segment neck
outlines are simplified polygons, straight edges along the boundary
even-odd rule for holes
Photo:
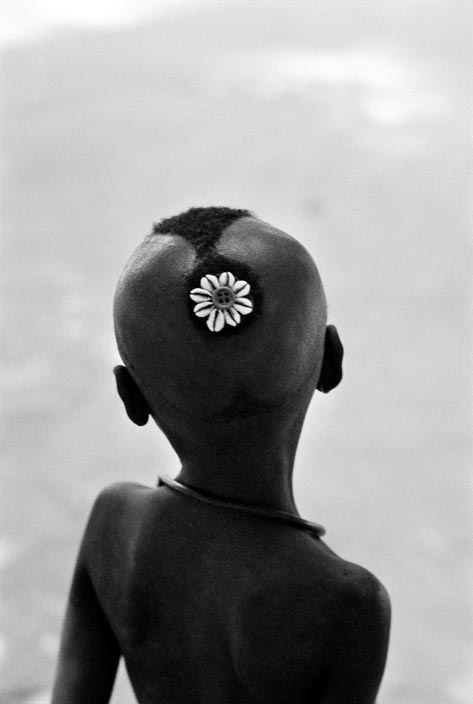
[[[193,427],[192,441],[173,443],[181,459],[182,469],[177,480],[195,490],[206,493],[215,498],[255,506],[297,513],[292,488],[292,476],[295,453],[303,420],[303,413],[293,418],[278,418],[271,414],[264,414],[244,420],[233,421],[224,426],[214,425],[196,434]]]

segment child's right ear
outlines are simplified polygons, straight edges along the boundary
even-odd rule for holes
[[[319,380],[316,388],[323,393],[327,393],[336,387],[340,382],[342,378],[342,363],[344,351],[343,346],[340,340],[337,329],[332,325],[327,325],[324,346],[324,355]]]
[[[125,407],[128,416],[132,422],[139,426],[143,426],[147,423],[150,412],[149,406],[137,385],[126,367],[119,365],[112,369],[116,379],[117,391]]]

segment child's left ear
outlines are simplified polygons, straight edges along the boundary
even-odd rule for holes
[[[324,348],[324,353],[321,371],[317,387],[317,389],[323,393],[327,393],[337,386],[340,382],[343,376],[342,365],[344,350],[340,339],[336,327],[332,325],[328,325],[326,329]]]
[[[119,395],[125,407],[128,416],[132,422],[139,426],[143,426],[147,423],[150,412],[148,405],[140,390],[126,367],[119,365],[112,369],[116,379],[117,389]]]

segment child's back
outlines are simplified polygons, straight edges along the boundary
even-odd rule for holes
[[[224,704],[374,701],[385,658],[387,601],[380,584],[369,572],[337,557],[323,542],[305,530],[264,517],[257,517],[202,503],[174,493],[167,488],[151,489],[130,483],[109,487],[98,500],[91,521],[94,537],[85,557],[96,592],[117,637],[139,704]],[[347,690],[360,699],[344,700]]]

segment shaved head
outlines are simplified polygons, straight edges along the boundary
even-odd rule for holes
[[[202,236],[197,247],[191,236],[184,236],[177,225],[171,230],[173,218],[163,222],[134,252],[118,282],[114,305],[115,330],[120,354],[155,416],[170,407],[188,416],[206,419],[268,411],[290,402],[296,396],[311,397],[317,383],[323,358],[326,323],[326,301],[318,270],[306,249],[289,235],[243,211],[231,211],[239,215],[225,221],[217,237],[213,235],[209,248],[202,247]],[[212,289],[223,283],[232,284],[233,280],[250,285],[234,284],[237,293],[228,290],[221,302]],[[238,294],[238,288],[245,295],[235,302],[245,301],[239,308],[231,297]],[[232,323],[228,313],[237,309],[242,311]],[[191,291],[202,290],[203,283],[210,291],[191,296]],[[215,330],[216,320],[223,321],[219,329]],[[197,209],[203,213],[214,209]]]

